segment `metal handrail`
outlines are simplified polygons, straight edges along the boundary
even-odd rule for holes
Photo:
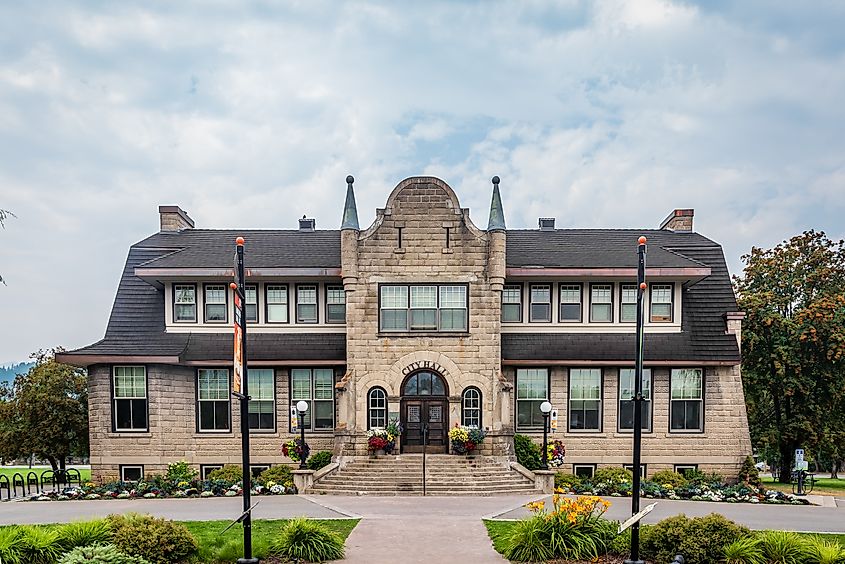
[[[422,428],[423,436],[423,446],[422,469],[422,475],[423,497],[427,496],[426,495],[426,461],[427,441],[429,428],[427,423],[425,423]]]

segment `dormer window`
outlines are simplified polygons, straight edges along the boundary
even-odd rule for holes
[[[651,321],[654,323],[671,323],[673,319],[673,284],[652,284],[650,288],[651,314]]]
[[[225,323],[227,320],[227,289],[224,284],[215,285],[205,285],[204,289],[205,303],[205,323]]]
[[[175,322],[188,322],[193,323],[197,321],[196,308],[196,286],[193,284],[174,284],[173,288],[174,304],[174,308],[173,313]]]

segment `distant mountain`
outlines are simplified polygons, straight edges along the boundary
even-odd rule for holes
[[[22,363],[11,364],[3,366],[0,366],[0,382],[12,382],[17,374],[28,372],[31,367],[35,364],[31,362],[20,362]]]

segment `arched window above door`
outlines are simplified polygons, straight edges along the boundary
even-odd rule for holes
[[[443,396],[447,395],[446,385],[442,377],[438,374],[428,371],[420,371],[410,376],[404,384],[402,392],[403,396]]]

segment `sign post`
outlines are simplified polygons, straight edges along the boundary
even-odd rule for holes
[[[237,560],[237,564],[258,564],[259,560],[252,556],[251,511],[251,477],[250,462],[249,405],[247,365],[246,299],[244,267],[244,238],[239,236],[236,240],[236,270],[237,282],[230,285],[234,291],[235,301],[233,388],[232,394],[239,400],[242,439],[243,489],[243,512],[240,518],[243,524],[244,538],[244,557]]]

